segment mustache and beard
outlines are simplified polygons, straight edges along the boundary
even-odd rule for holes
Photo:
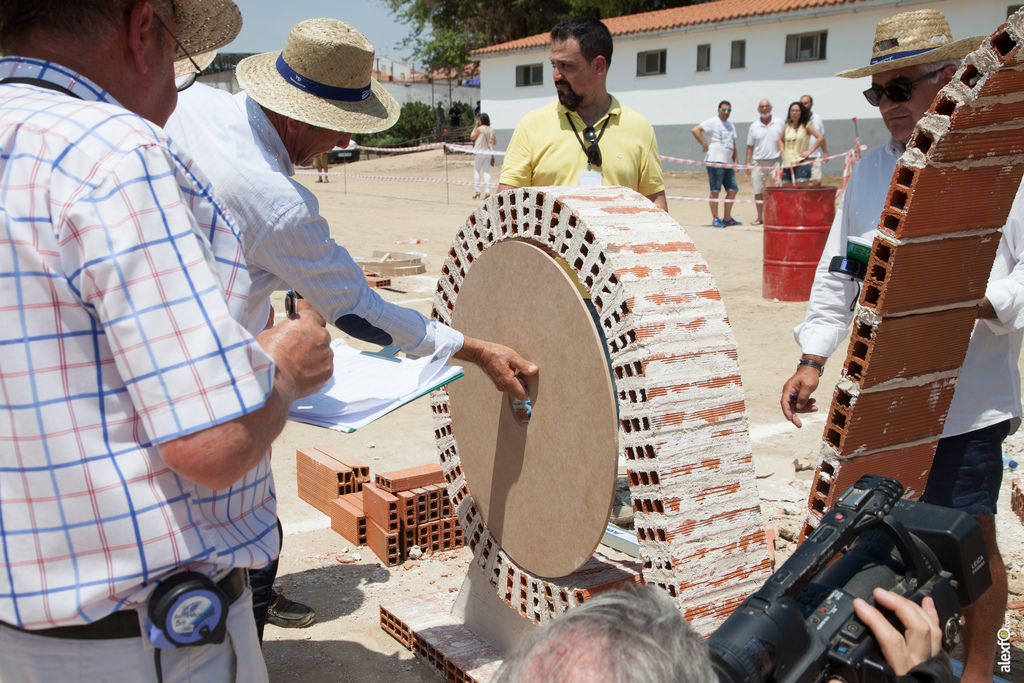
[[[558,90],[557,94],[559,101],[564,107],[570,111],[575,111],[585,98],[574,90],[567,80],[562,79],[555,82],[555,86],[565,86],[565,90]]]

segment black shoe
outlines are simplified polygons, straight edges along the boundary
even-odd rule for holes
[[[267,622],[283,628],[304,628],[313,624],[316,620],[316,611],[305,605],[287,599],[282,594],[275,591],[270,605],[268,609]]]

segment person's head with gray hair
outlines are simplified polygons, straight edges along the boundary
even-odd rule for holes
[[[656,682],[717,683],[707,648],[699,636],[683,618],[677,606],[662,590],[648,585],[629,590],[608,591],[557,618],[532,634],[515,653],[505,660],[493,683],[593,683],[597,681],[620,683],[652,683]]]

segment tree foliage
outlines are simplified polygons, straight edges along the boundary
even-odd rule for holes
[[[411,50],[413,58],[433,69],[458,69],[471,60],[469,52],[479,48],[547,32],[557,23],[577,16],[588,16],[601,19],[694,4],[693,0],[384,0],[400,21],[410,26],[411,33],[399,46]]]
[[[393,127],[384,132],[377,134],[357,134],[352,137],[357,143],[369,146],[393,146],[428,135],[433,132],[436,119],[435,111],[430,105],[418,101],[407,102],[401,106],[399,119]]]

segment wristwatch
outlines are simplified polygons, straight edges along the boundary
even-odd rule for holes
[[[802,367],[807,366],[817,369],[819,373],[819,377],[823,374],[825,365],[819,362],[812,359],[802,358],[798,361],[797,370]]]

